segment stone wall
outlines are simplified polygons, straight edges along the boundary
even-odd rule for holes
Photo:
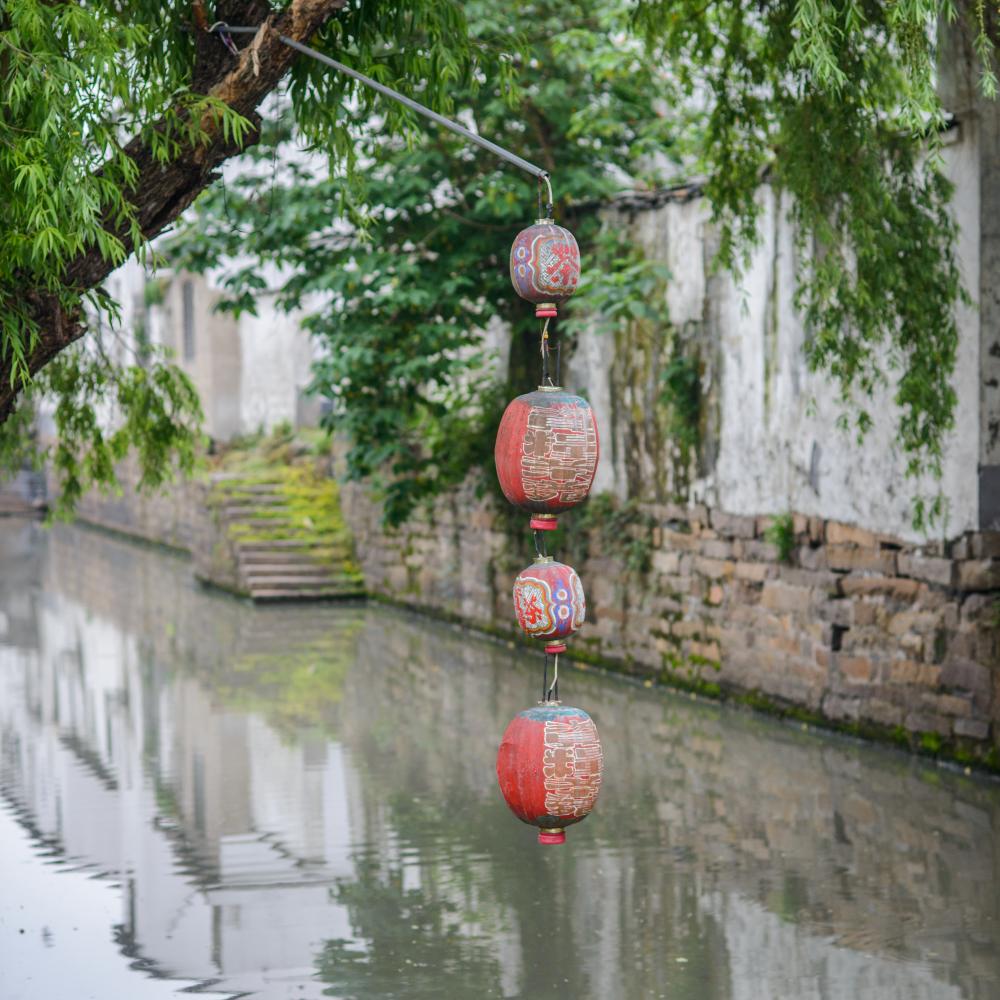
[[[118,466],[117,473],[122,488],[116,492],[88,491],[79,502],[75,515],[81,520],[108,530],[190,553],[194,561],[196,574],[201,580],[234,592],[240,591],[235,553],[219,519],[219,509],[208,502],[209,483],[207,479],[177,480],[168,487],[153,491],[140,491],[138,468],[132,459]],[[53,496],[58,486],[50,476],[49,493]]]
[[[714,693],[734,693],[760,704],[792,710],[931,750],[943,748],[1000,765],[1000,533],[966,533],[949,543],[914,544],[835,521],[797,515],[782,520],[734,515],[701,507],[647,503],[613,507],[599,496],[591,513],[565,514],[549,549],[580,572],[588,598],[587,621],[569,651],[652,679]],[[510,591],[514,575],[531,561],[526,530],[510,534],[510,522],[491,498],[477,499],[472,479],[461,490],[439,502],[432,516],[416,518],[394,535],[381,531],[378,507],[359,485],[344,489],[345,514],[355,533],[358,554],[370,593],[515,637]]]

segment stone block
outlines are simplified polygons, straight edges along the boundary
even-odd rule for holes
[[[731,542],[719,539],[702,541],[700,550],[702,555],[708,558],[727,560],[731,558],[732,554],[732,546]]]
[[[849,684],[867,684],[872,682],[874,674],[874,665],[869,657],[861,656],[850,656],[838,655],[837,664],[841,674]]]
[[[736,578],[752,582],[759,583],[770,577],[777,575],[777,567],[771,566],[765,563],[749,562],[741,562],[735,562],[735,574]]]
[[[688,655],[698,657],[718,663],[720,659],[720,651],[718,643],[714,642],[705,643],[693,641],[688,645]]]
[[[731,561],[701,557],[696,557],[693,562],[693,568],[695,572],[712,579],[732,578],[736,564]]]
[[[954,560],[965,560],[972,557],[972,548],[969,536],[966,534],[951,542],[948,547],[948,556]]]
[[[662,548],[667,551],[674,550],[690,552],[698,551],[700,544],[699,540],[691,533],[681,532],[664,528],[662,529],[663,539]]]
[[[970,556],[975,559],[983,559],[1000,558],[1000,532],[994,531],[985,531],[972,534],[969,539]]]
[[[729,514],[714,509],[710,514],[710,524],[723,537],[750,539],[755,537],[756,527],[756,521],[754,517]]]
[[[935,732],[941,735],[949,735],[952,727],[952,720],[945,716],[923,712],[910,712],[905,716],[904,723],[905,728],[911,732]]]
[[[919,591],[920,583],[916,580],[889,576],[877,575],[875,576],[847,576],[842,578],[840,586],[845,595],[857,595],[881,593],[903,600],[915,598]]]
[[[879,698],[873,698],[864,704],[864,713],[867,718],[883,726],[889,727],[901,725],[903,717],[903,708]]]
[[[678,573],[680,562],[680,554],[676,551],[655,551],[652,555],[651,561],[653,570],[659,573],[670,575]]]
[[[814,588],[831,596],[837,596],[839,592],[839,586],[843,576],[827,571],[815,571],[782,565],[778,569],[778,578],[788,583],[797,586]]]
[[[963,718],[972,717],[972,706],[969,700],[958,696],[947,694],[925,694],[922,699],[927,708],[938,713],[949,716]]]
[[[872,549],[877,549],[879,545],[879,537],[873,532],[854,526],[834,521],[828,521],[826,525],[826,540],[829,545],[844,545]]]
[[[831,569],[856,572],[860,571],[892,576],[896,574],[896,554],[891,551],[863,548],[840,544],[836,545],[830,544],[826,548],[827,562]]]
[[[853,607],[852,602],[843,599],[827,598],[821,599],[816,609],[817,618],[823,622],[849,629],[853,623]]]
[[[778,612],[804,612],[809,608],[811,601],[811,594],[808,588],[790,585],[778,580],[768,580],[764,585],[761,601],[762,606]]]
[[[876,625],[882,616],[883,610],[881,606],[870,600],[863,599],[863,598],[852,602],[854,624],[861,627]]]
[[[835,694],[829,694],[822,700],[822,710],[825,716],[834,720],[841,720],[845,719],[856,720],[860,717],[861,707],[860,698],[849,698]]]
[[[724,591],[721,585],[715,584],[710,587],[707,597],[708,604],[717,605],[721,604],[724,598]]]
[[[825,549],[822,547],[813,547],[808,545],[799,547],[796,551],[796,560],[801,568],[813,571],[824,570],[828,569],[828,563]]]
[[[800,654],[800,641],[796,636],[787,634],[781,634],[777,635],[769,635],[762,637],[760,645],[767,649],[773,650],[781,653],[796,656]]]
[[[777,562],[779,558],[778,548],[774,544],[760,540],[748,540],[743,542],[740,552],[741,557],[748,560],[771,562]]]
[[[978,740],[986,740],[989,735],[989,725],[986,721],[964,718],[957,718],[954,723],[954,731],[956,735],[962,736]]]
[[[685,620],[672,623],[670,630],[671,634],[679,638],[692,638],[701,637],[703,632],[703,626],[701,622]]]
[[[956,584],[958,588],[964,591],[985,591],[1000,590],[1000,559],[980,559],[978,560],[968,560],[957,563],[956,567],[957,573]]]
[[[951,586],[953,581],[954,563],[951,559],[923,556],[904,553],[899,553],[897,558],[898,572],[904,576],[944,586]]]
[[[963,690],[981,694],[988,694],[992,688],[992,677],[990,669],[982,664],[963,657],[948,657],[942,667],[940,677],[942,685],[946,688]]]
[[[938,618],[934,613],[912,610],[906,610],[892,616],[886,625],[886,629],[890,635],[899,637],[911,631],[925,631],[929,632],[934,629],[938,622]]]

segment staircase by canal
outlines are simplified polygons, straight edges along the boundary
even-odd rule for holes
[[[350,535],[341,517],[337,484],[307,467],[295,466],[286,469],[252,473],[220,473],[212,477],[210,501],[230,546],[235,563],[237,589],[257,601],[283,601],[345,598],[363,595],[363,577],[354,561]]]

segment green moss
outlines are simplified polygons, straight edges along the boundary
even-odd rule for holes
[[[281,541],[310,542],[309,555],[315,562],[334,568],[360,591],[363,584],[361,572],[353,556],[353,539],[341,512],[339,483],[327,472],[328,437],[322,432],[295,433],[289,426],[279,425],[269,436],[255,435],[231,445],[211,463],[207,471],[214,474],[208,496],[209,503],[216,508],[247,507],[245,515],[228,519],[226,527],[227,538],[234,544]],[[264,502],[259,487],[267,487],[276,504]]]

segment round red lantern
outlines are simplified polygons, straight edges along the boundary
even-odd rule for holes
[[[556,527],[556,513],[574,507],[588,496],[596,472],[599,455],[599,438],[593,410],[585,399],[557,387],[541,387],[536,391],[517,397],[507,407],[500,424],[495,447],[496,468],[503,493],[511,503],[536,515],[531,527],[542,530]]]
[[[502,793],[509,807],[520,820],[540,828],[538,839],[542,844],[562,844],[565,840],[564,829],[586,817],[594,806],[602,780],[603,754],[595,723],[584,710],[553,703],[542,703],[518,714],[506,728],[497,756],[497,774]]]
[[[513,287],[522,298],[536,304],[536,317],[554,317],[557,313],[557,303],[565,301],[575,292],[580,276],[580,258],[578,245],[572,233],[554,223],[552,219],[540,219],[533,225],[520,232],[513,243],[510,256],[510,273]]]
[[[551,654],[564,652],[566,648],[564,640],[577,631],[584,622],[586,609],[584,592],[579,576],[573,568],[547,556],[539,558],[517,576],[513,588],[514,609],[519,625],[529,637],[548,640],[545,651]]]

